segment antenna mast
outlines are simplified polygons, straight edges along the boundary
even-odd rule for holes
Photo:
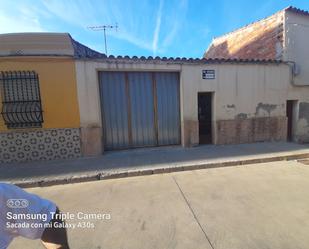
[[[94,31],[101,31],[103,30],[104,35],[105,51],[106,55],[108,55],[107,50],[107,42],[106,33],[106,29],[116,29],[117,32],[118,26],[117,22],[115,25],[107,25],[93,26],[89,26],[88,28]]]

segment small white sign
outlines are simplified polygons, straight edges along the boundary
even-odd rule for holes
[[[215,79],[215,70],[202,70],[202,78],[205,79]]]

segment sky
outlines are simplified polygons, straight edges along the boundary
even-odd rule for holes
[[[107,30],[107,49],[109,55],[149,56],[201,58],[211,42],[213,38],[234,30],[252,22],[262,19],[290,5],[309,11],[309,0],[0,0],[0,33],[29,32],[69,32],[73,38],[91,48],[104,53],[104,37],[102,31],[94,31],[88,28],[89,26],[108,25],[118,25],[118,29]]]

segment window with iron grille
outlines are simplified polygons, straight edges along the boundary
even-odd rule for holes
[[[8,71],[0,73],[0,82],[2,97],[2,109],[1,113],[5,123],[8,128],[18,128],[37,127],[41,127],[43,122],[43,114],[40,95],[39,82],[38,74],[33,71]]]

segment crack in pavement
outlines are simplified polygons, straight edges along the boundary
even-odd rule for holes
[[[172,177],[180,192],[182,196],[190,210],[195,220],[199,226],[208,242],[210,245],[212,249],[214,249],[214,247],[209,238],[206,232],[203,228],[198,219],[194,211],[185,195],[177,181],[175,177],[173,175]]]

